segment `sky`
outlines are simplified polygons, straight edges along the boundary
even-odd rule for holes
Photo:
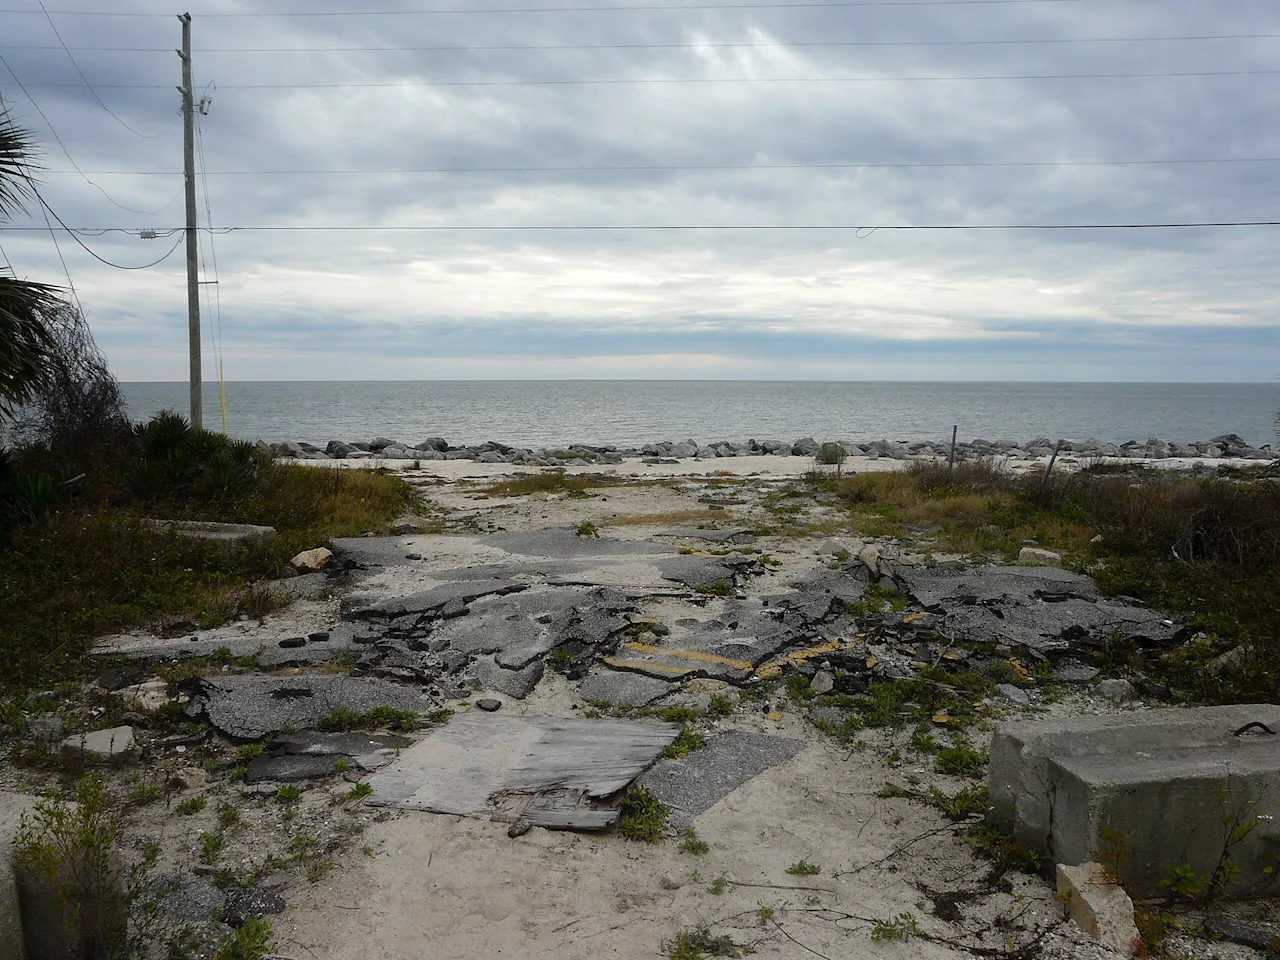
[[[1280,8],[1266,0],[897,0],[793,3],[703,0],[205,0],[191,7],[195,97],[206,98],[197,153],[205,378],[226,380],[648,378],[1272,382],[1280,372],[1279,226],[1045,230],[903,230],[891,228],[1280,221]],[[0,0],[0,97],[40,144],[39,192],[59,219],[80,233],[51,236],[38,204],[0,227],[0,258],[20,277],[74,287],[99,344],[120,380],[185,380],[188,361],[177,11],[116,0]]]

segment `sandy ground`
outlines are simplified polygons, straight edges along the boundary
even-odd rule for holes
[[[933,773],[928,762],[904,749],[907,732],[868,731],[863,751],[842,749],[811,727],[783,697],[768,704],[745,703],[715,725],[801,739],[809,745],[798,756],[742,785],[694,821],[696,831],[711,847],[704,857],[681,852],[675,838],[651,846],[614,836],[559,833],[536,828],[513,840],[504,825],[436,814],[389,812],[376,816],[361,840],[372,854],[349,852],[330,876],[291,891],[288,910],[274,922],[283,955],[324,960],[388,960],[412,957],[459,960],[497,956],[529,958],[652,958],[665,956],[675,935],[706,923],[766,958],[885,956],[947,957],[968,955],[961,949],[917,939],[905,945],[872,941],[873,922],[911,913],[924,931],[956,940],[975,930],[986,946],[999,924],[1027,939],[1026,928],[1059,916],[1049,885],[1021,876],[1012,888],[999,889],[963,839],[963,828],[921,802],[876,797],[888,781],[911,776],[952,794],[964,783]],[[512,473],[510,468],[454,460],[409,473],[452,529],[523,530],[567,526],[590,518],[612,537],[646,537],[711,516],[722,526],[753,522],[776,481],[811,468],[811,459],[764,457],[714,461],[682,483],[599,488],[590,499],[551,497],[487,498],[472,484],[438,481],[431,473],[444,468],[459,479]],[[421,565],[392,567],[362,582],[361,590],[402,592],[413,577],[429,578],[432,567],[488,562],[483,548],[463,547],[446,534],[397,538],[400,548],[421,558]],[[842,542],[823,537],[765,539],[757,543],[782,563],[757,589],[817,565]],[[573,685],[550,672],[528,700],[505,702],[503,710],[568,717],[581,714]],[[732,468],[748,474],[767,467],[779,472],[738,484],[707,482],[705,474]],[[958,923],[941,919],[931,895],[947,891],[965,901]],[[791,876],[786,869],[802,859],[822,867],[815,876]],[[879,468],[900,468],[899,461],[868,461]],[[636,463],[646,474],[674,469]],[[809,521],[820,520],[825,508],[816,505]]]
[[[804,720],[801,708],[777,696],[771,703],[741,702],[730,716],[712,722],[710,731],[740,729],[800,739],[808,745],[797,756],[736,788],[693,822],[710,849],[703,857],[680,851],[676,837],[651,846],[618,837],[542,830],[511,838],[505,825],[436,814],[362,810],[365,833],[339,856],[337,867],[314,882],[298,882],[289,890],[287,911],[273,919],[280,956],[298,960],[478,960],[495,956],[529,958],[654,958],[666,956],[673,936],[705,924],[753,948],[761,958],[954,957],[973,955],[958,944],[990,948],[1025,942],[1060,913],[1049,883],[1017,873],[1000,883],[964,840],[964,828],[921,801],[877,796],[889,782],[955,794],[965,783],[933,772],[930,758],[906,748],[907,731],[869,730],[860,735],[862,749],[843,749]],[[610,536],[630,540],[713,520],[721,528],[769,521],[769,498],[788,479],[813,467],[810,458],[759,457],[667,465],[573,468],[578,472],[669,478],[674,482],[595,488],[587,499],[562,495],[489,498],[476,480],[537,470],[459,461],[432,462],[405,474],[431,501],[422,510],[448,532],[390,538],[387,545],[415,559],[366,577],[359,589],[400,593],[431,582],[431,570],[494,560],[483,545],[448,533],[569,527],[589,519]],[[817,529],[810,537],[763,537],[754,544],[779,564],[755,579],[759,591],[826,562],[849,538],[838,529],[822,529],[839,511],[809,499],[804,521]],[[304,601],[262,625],[234,624],[206,634],[231,636],[256,631],[267,642],[337,621],[337,599]],[[550,671],[528,700],[504,702],[503,711],[567,717],[583,715],[574,685]],[[900,943],[873,940],[874,925],[910,913],[927,937]],[[1102,957],[1111,955],[1076,936],[1050,944],[1045,956]],[[1117,709],[1086,694],[1052,706],[1054,715]],[[845,469],[901,469],[901,460],[857,460]],[[786,868],[802,860],[822,867],[812,877],[789,874]],[[370,467],[371,462],[309,461],[309,465]],[[978,729],[973,738],[982,747],[991,731]]]
[[[1023,881],[1009,893],[982,887],[986,865],[973,857],[944,818],[922,805],[875,796],[894,773],[875,750],[849,753],[818,737],[790,710],[777,722],[740,712],[723,725],[811,740],[802,754],[746,783],[694,821],[697,832],[711,847],[704,857],[681,852],[673,840],[650,846],[607,835],[561,833],[537,829],[512,840],[505,825],[439,815],[407,813],[372,824],[362,840],[374,847],[372,856],[353,855],[331,878],[302,890],[275,926],[285,952],[337,960],[377,960],[412,957],[458,960],[496,956],[549,960],[638,959],[664,956],[664,944],[681,931],[706,923],[754,947],[761,958],[876,956],[950,957],[963,954],[947,946],[915,941],[908,948],[872,942],[870,921],[912,912],[923,928],[956,936],[953,926],[930,921],[932,904],[925,890],[984,890],[965,910],[971,928],[988,928],[999,918],[1019,917],[1018,925],[1056,915],[1052,891],[1037,881]],[[556,677],[516,710],[571,716],[572,688]],[[822,867],[816,876],[793,876],[785,870],[802,859]],[[722,894],[711,890],[721,876],[727,881]],[[837,912],[869,919],[836,921]]]

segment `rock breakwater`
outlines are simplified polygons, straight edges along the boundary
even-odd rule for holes
[[[299,459],[457,460],[550,466],[622,463],[634,459],[654,461],[756,456],[816,456],[823,444],[809,436],[790,442],[769,439],[740,442],[665,441],[634,447],[573,443],[562,447],[525,448],[492,441],[470,445],[453,445],[443,438],[431,438],[412,445],[380,436],[368,442],[329,441],[324,448],[310,443],[289,441],[269,444],[260,440],[257,445],[277,456]],[[1242,459],[1271,460],[1280,455],[1270,444],[1255,448],[1235,434],[1224,434],[1208,440],[1183,443],[1154,438],[1117,444],[1094,439],[1062,439],[1060,454],[1079,459],[1116,458],[1143,460],[1186,459]],[[951,448],[947,441],[859,440],[836,440],[847,456],[906,460],[948,457]],[[992,457],[1013,460],[1035,460],[1052,455],[1059,441],[1042,437],[1020,442],[976,439],[956,444],[955,455],[959,460],[975,460]]]

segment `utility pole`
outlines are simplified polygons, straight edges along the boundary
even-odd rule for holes
[[[182,25],[182,49],[177,51],[182,63],[182,86],[178,88],[181,92],[184,135],[184,172],[186,215],[186,247],[189,335],[190,382],[190,421],[192,428],[202,428],[202,370],[199,298],[197,213],[194,153],[194,111],[191,54],[191,14],[185,13],[178,17]]]

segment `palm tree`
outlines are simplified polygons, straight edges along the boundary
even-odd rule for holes
[[[11,414],[15,407],[30,399],[47,376],[47,362],[53,344],[44,317],[44,312],[58,304],[57,289],[50,286],[18,279],[8,264],[0,268],[0,416]],[[7,221],[14,213],[25,210],[23,202],[31,193],[29,173],[34,144],[29,134],[17,126],[0,101],[0,223]]]

